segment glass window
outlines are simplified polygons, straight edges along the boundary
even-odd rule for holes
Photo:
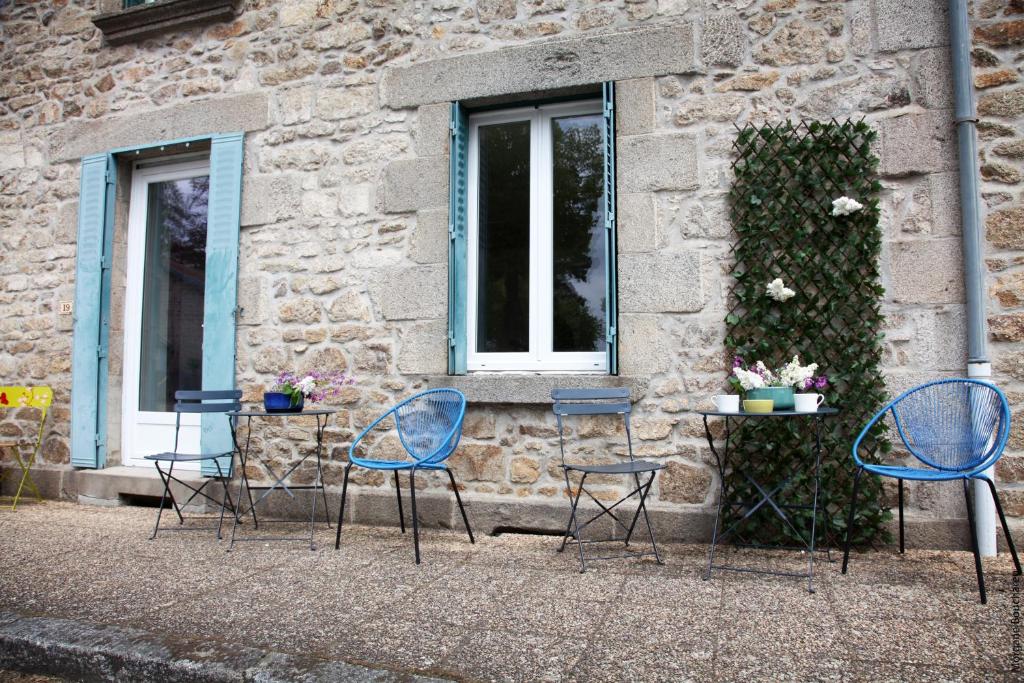
[[[473,115],[470,119],[468,224],[469,279],[468,370],[606,371],[606,258],[605,249],[603,119],[599,102],[579,102]]]
[[[178,180],[153,182],[148,185],[142,307],[139,385],[139,411],[170,412],[174,404],[174,392],[180,388],[202,388],[202,354],[209,175],[204,175]]]

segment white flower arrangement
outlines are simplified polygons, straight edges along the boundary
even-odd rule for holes
[[[845,216],[856,212],[863,208],[862,204],[851,198],[842,196],[832,201],[832,216]]]
[[[766,292],[767,296],[779,302],[784,302],[796,295],[795,291],[785,286],[781,278],[776,278],[767,285]]]
[[[733,374],[743,390],[748,391],[768,387],[793,387],[798,390],[805,390],[811,388],[823,388],[829,383],[826,376],[814,377],[818,367],[817,362],[805,366],[801,365],[798,356],[794,356],[790,362],[777,371],[773,371],[766,367],[762,361],[758,361],[748,369],[741,357],[735,357],[733,365]]]

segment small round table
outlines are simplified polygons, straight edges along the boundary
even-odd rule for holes
[[[236,541],[306,541],[307,537],[267,536],[236,538],[235,531],[240,523],[243,486],[250,505],[248,510],[257,530],[256,506],[265,499],[275,490],[282,490],[294,499],[293,490],[313,490],[311,510],[309,540],[311,550],[315,550],[314,534],[317,500],[316,491],[320,490],[324,504],[324,513],[328,526],[332,527],[329,514],[323,477],[321,452],[324,432],[329,416],[338,411],[330,409],[314,409],[297,412],[269,412],[264,410],[234,411],[227,413],[231,418],[232,438],[236,451],[239,455],[241,472],[237,502],[239,510],[235,517],[228,552]],[[316,417],[316,450],[303,455],[281,476],[258,454],[254,457],[274,482],[268,486],[251,486],[247,472],[252,418],[285,418],[311,416]],[[316,477],[313,484],[303,485],[288,485],[285,480],[313,454],[316,458]],[[246,418],[246,437],[244,449],[239,446],[237,438],[237,418]],[[253,490],[264,492],[254,501],[252,495]],[[275,520],[281,522],[291,522],[294,520]]]
[[[804,577],[808,579],[808,591],[814,593],[813,572],[820,483],[821,441],[821,430],[824,419],[838,414],[838,408],[821,406],[816,412],[776,411],[768,413],[701,411],[707,442],[716,459],[720,478],[720,492],[709,555],[707,570],[703,579],[710,579],[713,569],[768,574],[772,575]],[[733,472],[741,474],[757,491],[761,497],[758,501],[727,501],[725,493],[725,477],[730,453],[731,421],[737,419],[814,419],[815,437],[813,449],[814,461],[814,489],[810,539],[804,539],[802,534],[794,527],[786,510],[795,509],[806,509],[807,506],[780,502],[776,500],[776,495],[785,488],[798,472],[793,472],[786,479],[769,490],[740,467],[733,465]],[[750,517],[767,504],[804,542],[804,546],[798,549],[809,551],[808,568],[806,573],[783,572],[731,566],[726,564],[714,564],[715,547],[732,534],[742,522]],[[724,447],[721,455],[715,446],[709,425],[709,417],[722,417],[725,422]],[[746,508],[745,514],[725,531],[719,532],[722,509],[726,506],[733,508]],[[757,544],[760,548],[786,547]]]

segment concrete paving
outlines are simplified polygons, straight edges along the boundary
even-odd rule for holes
[[[856,553],[846,577],[821,554],[815,595],[800,580],[723,572],[704,582],[705,545],[663,545],[664,567],[649,561],[624,560],[596,563],[581,576],[574,552],[556,553],[557,539],[539,536],[482,537],[472,546],[463,532],[427,529],[422,534],[423,565],[413,564],[412,537],[396,529],[345,525],[341,552],[333,550],[333,532],[319,524],[316,551],[301,543],[245,543],[228,553],[211,531],[167,533],[148,541],[155,509],[103,508],[48,502],[0,514],[0,669],[92,680],[262,680],[670,681],[801,680],[812,681],[1023,680],[1013,668],[1013,622],[1024,582],[1014,581],[1008,555],[986,561],[990,604],[978,604],[972,556],[965,552],[916,551]],[[726,550],[730,562],[798,570],[805,555]]]

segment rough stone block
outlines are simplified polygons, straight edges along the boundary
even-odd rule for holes
[[[923,106],[928,108],[941,109],[953,107],[952,76],[952,67],[948,48],[935,48],[921,51],[912,67],[912,72],[917,85],[917,97]]]
[[[448,231],[448,209],[431,209],[417,212],[416,224],[411,237],[410,256],[415,263],[426,264],[447,263],[449,242]]]
[[[446,268],[439,266],[417,266],[413,267],[395,267],[376,270],[369,277],[369,288],[371,297],[386,320],[424,320],[445,318],[447,314],[447,299],[448,285]]]
[[[696,136],[686,134],[668,134],[664,135],[648,135],[628,137],[620,140],[617,161],[618,191],[622,193],[696,189],[699,185]]]
[[[1024,249],[1024,207],[1013,207],[1008,209],[1001,209],[990,213],[986,218],[986,237],[991,244],[999,249],[1012,250],[1019,250]]]
[[[302,194],[301,181],[298,177],[290,175],[255,175],[251,173],[243,173],[243,179],[241,213],[240,223],[242,227],[269,224],[293,217],[300,213],[300,201]]]
[[[705,502],[708,496],[713,480],[711,473],[708,469],[681,462],[669,461],[660,481],[658,498],[663,501],[675,503],[698,504]]]
[[[659,329],[659,316],[649,315],[620,314],[618,330],[619,340],[619,369],[622,374],[630,376],[648,376],[667,371],[672,363],[672,346],[667,334]]]
[[[406,374],[439,374],[447,371],[447,322],[443,320],[436,320],[412,325],[402,332],[397,363],[399,372]]]
[[[880,135],[880,175],[894,177],[956,169],[957,163],[954,128],[949,124],[950,116],[946,110],[881,119],[877,124]]]
[[[703,281],[701,269],[701,258],[698,252],[639,254],[623,254],[619,260],[619,302],[621,311],[639,313],[694,312],[701,310],[704,304]]]
[[[691,21],[677,21],[669,25],[643,28],[602,35],[562,39],[429,61],[386,70],[381,81],[381,98],[383,105],[392,108],[405,108],[425,104],[539,91],[632,78],[691,73],[697,69],[694,59],[694,30]]]
[[[449,199],[449,176],[448,161],[443,157],[432,157],[393,161],[384,169],[383,184],[383,208],[386,213],[410,212],[422,209],[446,207]]]
[[[959,235],[961,231],[961,218],[959,188],[959,174],[955,172],[949,172],[929,175],[932,219],[932,235],[941,237]]]
[[[736,67],[743,63],[746,45],[746,32],[744,21],[734,13],[711,15],[705,17],[701,42],[701,53],[702,61],[705,66],[721,66]]]
[[[895,303],[960,303],[964,301],[963,278],[960,241],[952,238],[892,243],[891,251],[891,298]]]
[[[618,248],[620,253],[641,252],[655,251],[659,244],[655,207],[655,196],[651,193],[630,193],[617,196],[617,226]]]
[[[242,275],[238,281],[238,325],[258,325],[267,321],[269,305],[268,298],[268,288],[263,278],[258,275]]]
[[[615,84],[615,99],[616,135],[633,135],[653,132],[655,124],[655,94],[653,78],[642,78],[622,81]]]
[[[345,119],[367,114],[376,109],[376,90],[371,86],[358,87],[330,88],[320,90],[317,95],[316,111],[319,118],[327,120]]]
[[[263,130],[269,125],[269,97],[264,93],[247,93],[184,103],[132,115],[112,116],[94,120],[77,120],[62,128],[50,138],[50,161],[75,160],[86,155],[123,147],[152,144],[156,142],[197,136],[218,132]]]
[[[880,51],[887,52],[910,49],[944,46],[948,44],[948,3],[944,0],[873,0],[873,11],[877,33],[877,43]]]
[[[414,138],[415,151],[419,157],[442,156],[447,154],[450,136],[450,105],[446,103],[420,106],[418,110]]]

